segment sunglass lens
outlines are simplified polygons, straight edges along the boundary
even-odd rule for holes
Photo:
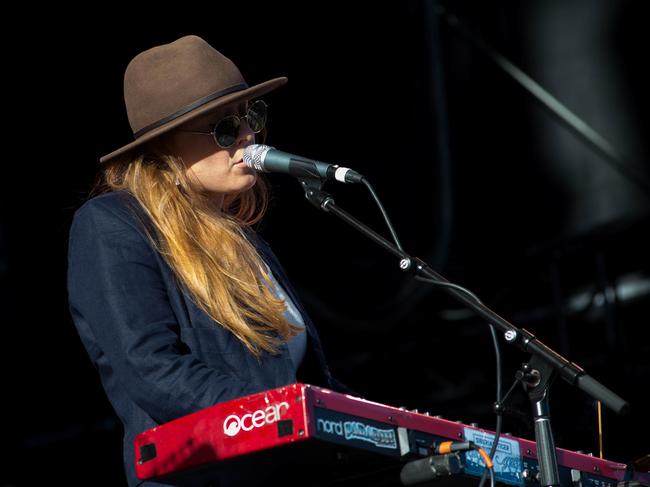
[[[240,123],[239,118],[235,116],[228,116],[220,121],[214,128],[214,133],[216,141],[221,147],[226,148],[232,146],[236,141],[239,133]]]
[[[249,108],[247,114],[247,118],[249,126],[254,133],[258,133],[265,127],[267,116],[267,106],[264,101],[258,100],[253,103]]]

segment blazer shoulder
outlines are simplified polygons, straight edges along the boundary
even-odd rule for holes
[[[115,191],[93,197],[85,202],[75,213],[73,219],[73,227],[80,225],[92,225],[97,232],[136,230],[139,234],[144,230],[152,231],[153,229],[144,211],[134,196],[125,191]]]

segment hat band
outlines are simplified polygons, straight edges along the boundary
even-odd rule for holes
[[[161,126],[207,103],[215,99],[228,94],[248,88],[247,83],[240,83],[206,96],[193,103],[182,108],[176,112],[160,120],[141,129],[134,133],[134,137],[137,139],[145,133]]]

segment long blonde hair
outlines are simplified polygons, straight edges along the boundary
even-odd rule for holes
[[[235,195],[226,195],[221,212],[217,211],[211,206],[208,197],[190,186],[181,159],[154,151],[111,163],[104,168],[91,195],[124,189],[136,198],[155,227],[157,236],[149,235],[151,242],[165,259],[192,300],[217,323],[232,332],[259,359],[263,350],[275,354],[280,343],[297,334],[300,329],[288,322],[284,316],[285,304],[270,291],[272,284],[265,265],[257,250],[246,237],[244,228],[259,221],[266,211],[269,191],[264,179],[260,177],[251,189]]]

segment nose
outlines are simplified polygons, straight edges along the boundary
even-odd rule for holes
[[[239,146],[244,145],[249,142],[253,142],[255,134],[250,127],[246,118],[242,118],[238,138],[238,142],[237,140]]]

